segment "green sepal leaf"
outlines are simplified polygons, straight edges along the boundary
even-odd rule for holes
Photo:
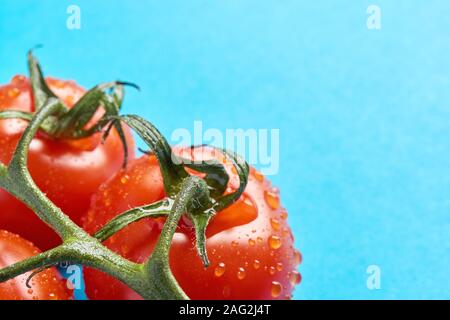
[[[154,153],[158,160],[164,183],[164,187],[166,194],[170,197],[175,197],[178,192],[184,178],[188,177],[189,175],[181,164],[177,164],[172,160],[177,158],[173,155],[172,150],[166,139],[164,137],[153,124],[141,117],[136,115],[126,115],[124,116],[117,117],[117,121],[123,121],[137,133]]]
[[[30,81],[33,93],[34,103],[36,111],[42,108],[47,102],[49,98],[59,99],[57,97],[48,86],[43,75],[43,73],[38,61],[33,55],[32,50],[28,51],[28,66],[30,77]],[[62,101],[60,101],[62,105],[64,105]]]

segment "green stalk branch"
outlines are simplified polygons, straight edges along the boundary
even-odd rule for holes
[[[29,271],[45,267],[50,267],[64,261],[65,258],[64,251],[61,247],[58,247],[37,255],[28,259],[9,266],[4,268],[0,270],[0,283],[6,281]]]
[[[0,186],[30,207],[44,222],[53,227],[60,237],[64,240],[81,230],[44,195],[35,184],[31,177],[27,168],[28,149],[33,138],[43,122],[50,116],[60,111],[63,107],[58,100],[49,99],[49,103],[39,110],[35,115],[26,129],[19,142],[7,170],[7,174],[0,176]]]
[[[145,268],[152,277],[162,280],[152,286],[153,291],[157,292],[164,299],[172,300],[173,299],[187,299],[186,295],[176,283],[176,281],[170,269],[169,260],[169,254],[170,246],[180,218],[183,213],[188,213],[198,209],[199,205],[204,205],[201,201],[209,198],[209,192],[206,184],[202,179],[192,176],[185,179],[182,184],[180,191],[175,201],[170,215],[164,226],[159,239],[152,254],[144,266]]]
[[[170,212],[173,205],[173,200],[169,198],[163,200],[150,205],[135,208],[125,212],[117,216],[112,220],[110,221],[98,231],[94,235],[95,238],[102,242],[106,240],[113,235],[128,225],[146,218],[153,218],[153,219],[169,215]]]

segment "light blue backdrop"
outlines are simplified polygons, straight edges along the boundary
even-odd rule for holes
[[[86,87],[117,78],[136,82],[143,87],[140,93],[129,91],[124,111],[140,113],[149,118],[167,135],[177,128],[192,128],[193,120],[202,120],[207,128],[279,128],[281,133],[281,169],[273,181],[281,188],[283,202],[288,209],[298,244],[305,258],[301,269],[304,281],[295,294],[297,299],[352,298],[450,298],[450,34],[450,1],[390,0],[328,0],[304,1],[296,0],[110,1],[2,0],[0,7],[0,82],[5,83],[16,73],[25,73],[25,53],[32,46],[42,42],[45,46],[38,54],[48,74],[64,78],[73,78]],[[371,4],[379,5],[382,12],[382,30],[368,30],[366,9]],[[66,9],[69,4],[79,5],[82,13],[81,30],[68,30]],[[381,290],[368,290],[366,268],[373,263],[381,268]]]

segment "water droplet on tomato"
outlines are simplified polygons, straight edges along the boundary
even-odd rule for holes
[[[260,237],[257,237],[257,241],[260,245],[263,241],[264,240]]]
[[[22,83],[26,81],[26,77],[21,75],[17,75],[13,77],[11,82],[16,85]]]
[[[122,184],[126,184],[128,182],[129,178],[129,177],[128,175],[124,175],[120,180]]]
[[[278,220],[279,219],[271,218],[270,220],[272,228],[276,231],[278,231],[280,228],[280,224]]]
[[[271,235],[268,240],[270,248],[275,249],[279,249],[281,247],[282,243],[280,237],[279,237],[275,235]]]
[[[32,293],[33,295],[34,290],[33,292],[33,288],[32,290],[31,288],[27,290],[27,293],[31,295]]]
[[[231,242],[232,247],[234,247],[234,248],[238,246],[238,242],[234,240]]]
[[[276,271],[275,267],[271,266],[269,268],[269,273],[270,275],[274,275],[276,272]]]
[[[293,237],[291,232],[289,228],[284,228],[282,232],[282,236],[285,238],[286,238],[290,237],[293,241]]]
[[[286,210],[284,209],[283,209],[280,214],[281,219],[286,220],[288,218],[288,214]]]
[[[228,298],[231,294],[231,289],[229,285],[226,285],[223,289],[222,293],[225,298]]]
[[[258,270],[260,267],[260,261],[256,259],[255,259],[253,263],[253,265],[254,269]]]
[[[19,89],[14,87],[14,88],[9,89],[8,92],[8,96],[11,98],[15,98],[20,94],[20,90]]]
[[[298,285],[301,281],[301,275],[298,271],[294,270],[289,275],[289,279],[292,286]]]
[[[254,246],[256,242],[254,239],[250,238],[248,241],[248,242],[250,246]]]
[[[244,268],[241,267],[238,269],[237,276],[239,280],[243,280],[246,276],[246,272]]]
[[[64,100],[65,102],[68,106],[72,106],[74,103],[74,97],[71,95],[67,95],[69,96],[66,96]]]
[[[278,262],[276,266],[276,269],[281,272],[283,269],[283,264],[280,262]]]
[[[301,253],[297,250],[294,250],[294,262],[296,266],[300,265],[302,262],[302,257]]]
[[[271,293],[272,297],[276,298],[279,297],[282,292],[283,288],[281,284],[279,282],[275,281],[273,281],[271,285]]]
[[[274,210],[278,209],[280,204],[280,199],[278,194],[272,191],[265,191],[264,198],[265,196],[265,200],[269,207]]]
[[[217,277],[222,277],[226,270],[225,265],[225,264],[221,262],[221,263],[218,264],[215,269],[214,274]]]
[[[260,181],[260,182],[264,181],[264,175],[258,171],[256,169],[253,174],[256,180]]]

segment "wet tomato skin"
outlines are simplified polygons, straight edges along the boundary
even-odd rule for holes
[[[171,268],[176,278],[189,297],[193,299],[289,299],[295,286],[301,281],[297,268],[301,260],[301,254],[293,248],[294,240],[290,228],[287,223],[287,213],[280,203],[279,192],[256,170],[252,169],[245,192],[236,203],[216,215],[207,229],[207,248],[211,264],[206,270],[200,260],[194,247],[195,240],[190,223],[185,218],[180,224],[171,246],[170,257]],[[157,161],[153,156],[144,156],[131,163],[129,167],[102,186],[94,197],[83,227],[92,234],[119,213],[130,208],[154,202],[164,197],[162,180]],[[136,262],[143,262],[151,253],[161,230],[164,221],[147,219],[130,225],[105,242],[109,248]],[[140,299],[138,295],[118,281],[99,271],[85,268],[86,291],[90,299]],[[231,177],[230,190],[237,188],[238,177],[227,167]],[[196,159],[203,158],[202,153],[196,151],[192,156]]]
[[[41,190],[76,223],[80,225],[82,216],[88,210],[91,197],[101,184],[107,180],[121,168],[123,160],[123,149],[117,132],[113,129],[110,135],[102,145],[100,133],[81,140],[55,140],[39,132],[31,143],[28,161],[29,170],[34,181]],[[4,191],[0,189],[0,228],[16,233],[33,242],[42,250],[52,248],[60,243],[59,237],[30,210],[23,204]],[[22,76],[15,76],[10,84],[0,87],[0,110],[10,110],[35,111],[30,87],[28,79]],[[0,121],[0,161],[5,164],[9,163],[16,146],[27,124],[24,120],[8,119]],[[64,81],[48,78],[47,83],[57,96],[63,100],[71,108],[84,94],[85,90],[72,81]],[[130,131],[126,128],[130,159],[134,157],[134,145]],[[99,118],[101,114],[97,112],[95,119]]]
[[[54,267],[41,272],[33,277],[30,283],[31,288],[26,287],[26,281],[30,275],[30,272],[26,273],[8,281],[0,284],[0,300],[65,300],[72,299],[72,291],[67,288],[66,281],[63,280]],[[28,258],[36,255],[41,252],[30,242],[16,235],[0,229],[0,269]]]

